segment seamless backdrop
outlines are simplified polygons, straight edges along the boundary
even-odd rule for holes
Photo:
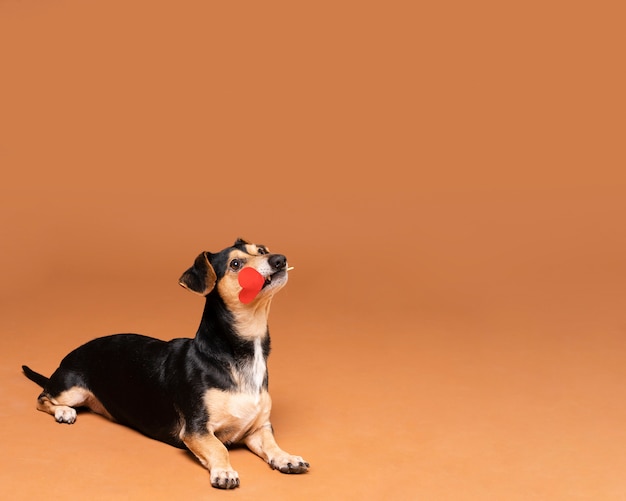
[[[502,2],[290,2],[112,1],[106,2],[2,0],[0,4],[0,417],[0,485],[11,500],[88,494],[91,499],[201,499],[226,495],[242,499],[412,499],[435,500],[623,499],[626,491],[626,314],[624,100],[624,11],[617,3]],[[231,452],[243,484],[232,494],[211,490],[208,474],[190,456],[92,415],[82,413],[74,426],[60,426],[34,408],[38,389],[19,372],[23,363],[49,375],[68,351],[93,337],[118,332],[140,332],[164,339],[194,335],[202,309],[201,300],[177,286],[177,279],[201,250],[220,250],[240,236],[286,254],[295,271],[272,306],[270,376],[274,425],[281,445],[311,462],[310,474],[281,476],[244,449]]]

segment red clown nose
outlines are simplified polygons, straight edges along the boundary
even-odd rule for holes
[[[246,267],[241,270],[238,275],[238,281],[242,289],[239,294],[239,298],[242,303],[247,304],[253,301],[263,287],[265,280],[263,276],[255,269],[251,267]]]

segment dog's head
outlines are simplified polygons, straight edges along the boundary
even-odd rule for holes
[[[192,267],[185,271],[179,280],[179,284],[190,291],[205,297],[215,290],[230,309],[238,309],[243,305],[256,305],[260,302],[266,302],[287,283],[288,277],[287,259],[283,254],[271,254],[265,245],[251,243],[238,238],[233,245],[217,253],[203,252],[196,258]]]

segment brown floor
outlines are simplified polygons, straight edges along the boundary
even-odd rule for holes
[[[623,15],[602,2],[589,9],[545,3],[517,9],[471,2],[414,9],[400,3],[293,3],[216,6],[205,2],[39,2],[0,2],[0,166],[0,397],[0,484],[4,499],[29,499],[88,495],[90,499],[200,499],[223,496],[241,499],[626,500],[626,217],[624,131]],[[211,489],[207,472],[189,455],[90,414],[81,414],[75,426],[61,426],[34,408],[38,389],[20,373],[21,363],[50,374],[67,351],[96,336],[132,330],[165,339],[195,334],[203,302],[177,286],[177,279],[199,251],[221,249],[241,235],[287,255],[295,270],[272,306],[270,376],[275,432],[283,447],[310,460],[311,472],[301,476],[280,475],[242,448],[231,453],[243,484],[228,495]]]

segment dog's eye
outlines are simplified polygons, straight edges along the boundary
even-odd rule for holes
[[[243,264],[243,261],[240,259],[233,259],[230,263],[230,265],[231,269],[235,270],[239,270]]]
[[[264,247],[257,247],[257,251],[259,255],[263,255],[268,253],[267,249]]]

